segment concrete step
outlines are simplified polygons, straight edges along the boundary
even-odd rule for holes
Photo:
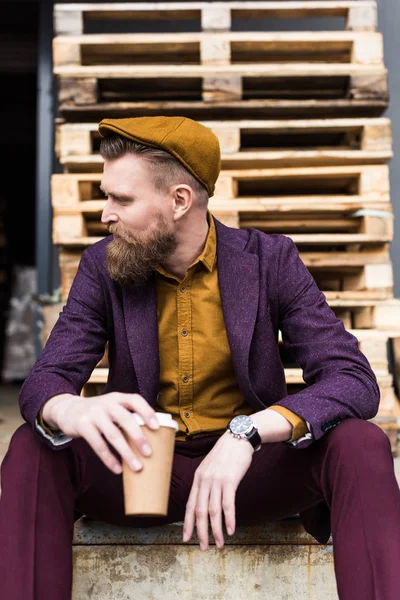
[[[298,600],[338,600],[333,563],[332,539],[325,545],[321,545],[305,532],[299,518],[295,517],[279,522],[238,528],[233,536],[225,536],[225,547],[219,550],[214,544],[211,533],[209,551],[201,552],[196,534],[186,545],[182,541],[182,522],[160,527],[138,528],[118,527],[83,517],[75,525],[73,548],[74,571],[72,599],[95,598],[99,600],[127,600],[139,598],[143,600],[238,600],[250,595],[253,600],[267,599],[282,600],[294,598]]]

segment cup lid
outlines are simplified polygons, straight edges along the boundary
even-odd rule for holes
[[[172,419],[172,415],[168,413],[155,412],[158,419],[160,425],[162,426],[174,428],[175,430],[179,430],[179,426],[176,421]],[[143,419],[140,415],[136,413],[132,413],[135,417],[139,425],[145,425],[145,423]]]

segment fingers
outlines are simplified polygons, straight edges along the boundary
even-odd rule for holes
[[[224,484],[222,491],[222,507],[224,514],[225,523],[227,532],[229,535],[233,535],[236,526],[235,509],[235,501],[236,491],[235,486],[228,482]]]
[[[120,464],[107,446],[100,434],[103,434],[108,441],[117,451],[122,458],[135,471],[140,470],[143,466],[138,457],[130,447],[125,438],[119,429],[112,421],[109,414],[99,408],[98,412],[92,411],[90,422],[87,426],[87,433],[83,435],[95,452],[106,466],[116,473],[121,473],[122,469]],[[139,425],[134,422],[131,426],[135,433],[135,439],[141,440],[142,436]],[[118,470],[116,467],[117,462]]]
[[[149,404],[141,395],[137,394],[118,394],[119,398],[119,404],[127,408],[133,409],[134,411],[142,417],[145,423],[149,428],[154,430],[159,428],[159,423],[155,411]]]
[[[196,528],[201,550],[207,550],[209,538],[208,533],[208,518],[209,500],[211,489],[211,481],[203,478],[198,492],[197,501],[195,512],[196,516]]]
[[[211,526],[213,534],[214,539],[217,547],[222,548],[224,544],[224,538],[222,528],[222,487],[219,481],[214,481],[212,486],[210,495],[209,500],[209,511]]]
[[[184,520],[183,535],[183,541],[185,542],[189,540],[192,536],[194,528],[195,518],[195,513],[198,491],[198,481],[195,475],[191,490],[186,506],[186,511]]]
[[[122,469],[120,464],[112,453],[103,439],[99,431],[92,422],[88,422],[82,426],[81,435],[85,439],[107,468],[116,474],[121,474]]]
[[[133,414],[120,405],[114,405],[109,407],[108,411],[113,420],[124,430],[140,453],[145,456],[150,456],[152,451],[151,446],[148,439],[145,435],[142,427],[138,424],[136,419]],[[134,452],[130,450],[130,458],[132,461],[135,457]],[[126,456],[121,454],[124,458],[126,461]]]

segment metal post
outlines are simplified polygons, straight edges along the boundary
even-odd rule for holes
[[[52,60],[53,19],[53,1],[41,0],[39,11],[38,62],[37,79],[37,111],[36,174],[36,256],[37,278],[37,295],[52,294],[55,287],[59,285],[56,280],[58,272],[57,266],[57,252],[52,242],[52,215],[50,183],[54,165],[54,99]],[[35,342],[37,355],[41,348],[39,319],[37,319]]]

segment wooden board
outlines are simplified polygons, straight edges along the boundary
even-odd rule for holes
[[[222,169],[259,168],[274,166],[288,166],[368,164],[388,163],[393,156],[392,147],[391,121],[387,118],[375,119],[321,119],[285,120],[199,121],[205,126],[212,130],[219,139],[222,158]],[[98,123],[57,123],[56,128],[56,155],[65,172],[101,172],[103,168],[103,160],[98,151],[101,139],[98,130]]]
[[[356,165],[350,166],[263,169],[222,170],[217,180],[215,194],[210,200],[210,211],[216,207],[220,210],[228,208],[233,211],[245,208],[264,211],[267,205],[272,206],[292,206],[296,211],[295,206],[325,206],[334,203],[338,205],[350,205],[370,203],[390,203],[389,169],[387,165],[379,165],[369,166]],[[51,179],[52,205],[55,210],[79,211],[80,204],[85,203],[87,212],[90,210],[89,202],[103,200],[104,196],[100,189],[101,173],[53,174]],[[92,210],[97,211],[101,210],[101,205],[95,204]]]
[[[377,26],[377,9],[376,2],[371,0],[330,0],[271,2],[259,1],[223,2],[168,2],[106,3],[54,4],[54,25],[55,35],[65,34],[70,35],[83,34],[87,20],[125,21],[138,20],[144,21],[165,20],[176,22],[178,32],[183,29],[187,20],[197,20],[202,31],[220,31],[229,30],[238,18],[242,20],[248,18],[255,20],[277,18],[320,18],[344,17],[346,30],[375,31]]]
[[[53,67],[58,86],[58,100],[60,104],[66,102],[83,105],[111,101],[148,101],[185,100],[214,102],[259,99],[339,99],[354,98],[368,100],[388,100],[388,75],[386,67],[376,65],[315,63],[282,63],[213,65],[140,65],[64,66]]]
[[[393,215],[385,211],[374,211],[373,216],[367,214],[372,211],[364,210],[353,212],[345,211],[336,214],[331,212],[317,211],[313,213],[296,211],[289,215],[283,212],[265,211],[251,212],[245,207],[239,211],[229,209],[229,204],[225,201],[225,209],[221,206],[219,211],[215,206],[212,211],[216,218],[228,227],[255,228],[266,233],[279,233],[290,237],[296,244],[331,249],[340,247],[348,249],[355,248],[366,248],[370,245],[385,244],[390,243],[393,238]],[[87,207],[83,203],[78,211],[61,209],[54,212],[53,221],[53,241],[57,244],[69,244],[80,238],[95,238],[95,242],[101,237],[108,235],[107,226],[101,222],[101,212],[93,209],[105,201],[95,201]]]
[[[322,32],[318,31],[296,32],[267,32],[241,31],[239,32],[206,32],[196,33],[186,32],[170,33],[86,34],[79,36],[58,36],[53,39],[53,66],[57,69],[64,66],[145,65],[185,64],[192,65],[224,65],[246,63],[316,63],[331,64],[350,63],[360,65],[383,65],[383,43],[382,34],[377,32]]]
[[[271,99],[220,100],[216,103],[202,102],[200,84],[196,87],[197,100],[192,96],[185,101],[172,94],[161,100],[116,100],[110,91],[107,99],[101,98],[101,102],[97,102],[97,98],[102,96],[102,92],[93,92],[94,81],[84,85],[70,80],[61,86],[58,96],[58,108],[60,116],[70,122],[82,122],[94,119],[99,121],[103,118],[121,118],[143,116],[157,116],[161,114],[168,116],[186,116],[195,120],[210,119],[231,120],[244,119],[271,119],[288,118],[292,119],[309,118],[336,118],[341,117],[358,118],[361,114],[365,117],[379,117],[388,109],[388,98],[373,97],[365,99],[355,97],[337,98],[308,98],[298,97],[294,99],[283,98]]]

